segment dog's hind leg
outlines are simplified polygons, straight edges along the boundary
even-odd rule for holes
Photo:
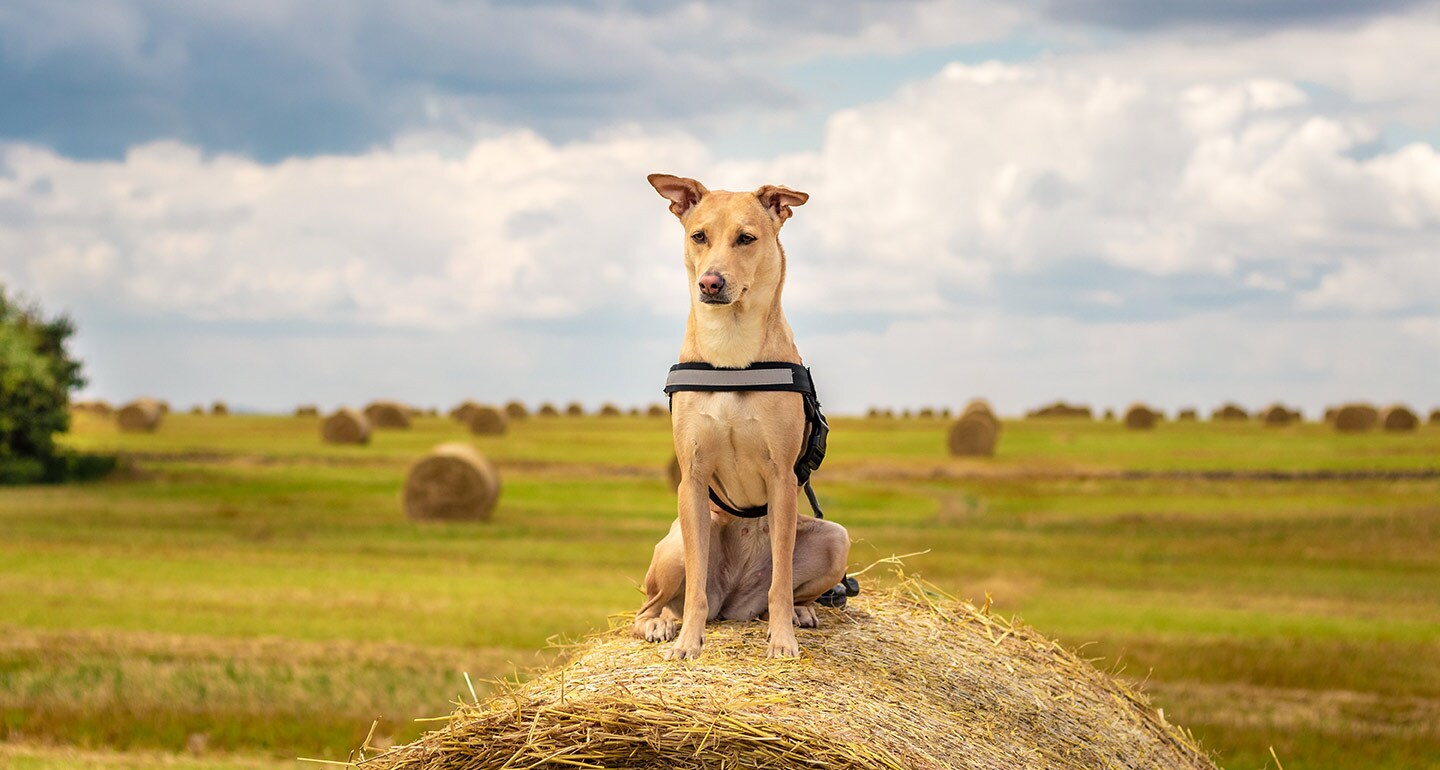
[[[684,589],[683,544],[678,521],[673,524],[669,534],[656,545],[653,558],[645,578],[646,599],[636,617],[632,632],[635,637],[654,642],[670,641],[675,638],[677,631],[676,621],[677,617],[673,607],[678,604]]]
[[[814,600],[844,579],[850,545],[847,530],[832,521],[810,519],[801,523],[797,536],[794,564],[793,620],[796,626],[811,628],[818,626],[818,616],[814,608]]]

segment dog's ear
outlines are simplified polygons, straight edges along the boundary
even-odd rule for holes
[[[650,175],[646,178],[661,196],[671,201],[669,208],[678,218],[699,202],[701,198],[710,192],[701,183],[693,179],[658,173]]]
[[[792,190],[783,186],[765,185],[756,190],[755,194],[762,204],[781,224],[793,214],[791,207],[802,205],[807,202],[809,197],[807,193]]]

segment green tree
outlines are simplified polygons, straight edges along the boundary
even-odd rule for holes
[[[75,329],[73,324],[65,315],[46,320],[37,306],[25,304],[8,295],[4,287],[0,285],[0,483],[57,480],[66,477],[74,466],[74,458],[57,450],[54,435],[69,430],[69,392],[84,384],[80,363],[71,357],[65,346]]]

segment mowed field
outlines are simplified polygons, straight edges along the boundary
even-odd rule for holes
[[[67,443],[77,449],[126,452],[133,466],[102,483],[0,490],[0,768],[197,768],[303,767],[295,756],[344,760],[380,716],[379,740],[409,741],[467,689],[462,672],[485,684],[553,661],[564,644],[635,610],[651,549],[675,514],[666,474],[670,439],[668,418],[533,418],[512,423],[509,436],[478,438],[445,418],[420,418],[409,431],[377,431],[369,447],[325,447],[315,418],[172,415],[154,435],[119,434],[110,421],[79,414]],[[1131,432],[1114,423],[1065,420],[1008,421],[994,460],[957,460],[945,456],[945,421],[838,419],[816,486],[829,517],[850,528],[854,568],[903,553],[907,572],[1024,621],[1142,687],[1169,719],[1189,728],[1226,769],[1275,767],[1271,746],[1286,768],[1440,768],[1440,427],[1404,434],[1337,435],[1325,425],[1165,423],[1152,432]],[[413,525],[400,512],[405,467],[434,444],[468,440],[498,463],[505,488],[493,522]]]

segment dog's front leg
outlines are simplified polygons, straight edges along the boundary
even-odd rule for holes
[[[683,479],[678,491],[678,512],[684,551],[685,594],[680,633],[665,654],[668,659],[698,658],[703,647],[705,625],[709,614],[709,602],[707,593],[711,534],[712,529],[708,499],[708,487],[700,474],[691,474]]]
[[[769,516],[772,565],[772,578],[768,595],[768,642],[767,657],[799,657],[799,647],[794,630],[794,555],[797,527],[797,500],[795,475],[788,469],[784,469],[771,481],[769,495]]]

